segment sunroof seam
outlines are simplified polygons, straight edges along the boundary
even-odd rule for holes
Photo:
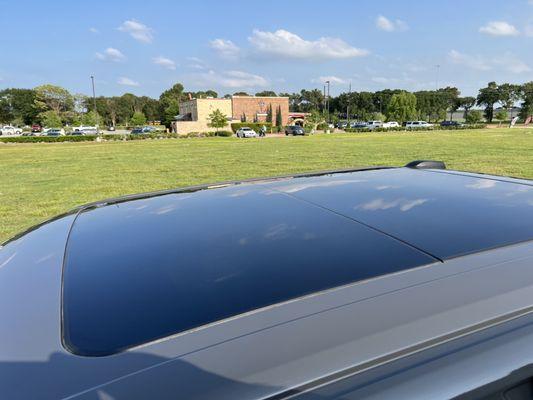
[[[289,197],[306,203],[332,213],[339,216],[366,227],[374,231],[384,235],[401,243],[426,255],[429,256],[442,263],[445,261],[437,256],[413,244],[398,237],[380,229],[359,220],[337,211],[331,209],[327,207],[309,200],[299,197],[293,194],[282,191],[275,188],[263,186],[267,189],[271,190]],[[264,185],[258,184],[262,186]]]

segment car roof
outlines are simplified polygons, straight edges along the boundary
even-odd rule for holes
[[[86,355],[106,355],[254,310],[359,281],[533,239],[533,188],[530,183],[446,173],[441,170],[398,168],[328,174],[290,179],[278,179],[218,187],[214,190],[189,190],[139,198],[110,201],[81,211],[72,227],[67,245],[64,278],[64,330],[66,344],[74,353]],[[126,291],[118,293],[113,289],[120,285],[126,275],[129,279]],[[137,305],[135,298],[141,291],[151,300]],[[88,297],[96,299],[90,303],[83,300]],[[145,313],[143,320],[134,317]]]

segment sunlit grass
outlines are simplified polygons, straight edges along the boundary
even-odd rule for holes
[[[244,139],[223,138],[150,140],[143,141],[94,143],[21,144],[0,144],[0,241],[31,225],[81,204],[99,199],[127,194],[211,182],[328,169],[381,165],[402,165],[413,159],[432,159],[445,161],[449,168],[533,179],[533,129],[503,129],[495,129],[409,133],[339,134],[289,138]]]

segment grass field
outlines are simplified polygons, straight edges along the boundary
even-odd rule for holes
[[[108,197],[209,182],[327,169],[380,165],[402,165],[411,160],[423,158],[445,161],[449,168],[520,177],[533,178],[533,129],[484,129],[476,130],[409,133],[337,134],[289,138],[243,139],[227,138],[181,139],[95,143],[22,144],[0,144],[0,242],[21,230],[80,204]]]

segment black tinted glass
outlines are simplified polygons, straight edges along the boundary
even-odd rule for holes
[[[66,345],[75,353],[86,355],[105,355],[245,312],[325,289],[433,262],[432,258],[371,229],[322,209],[254,184],[192,193],[174,194],[110,205],[81,213],[73,227],[67,247],[63,291],[64,337]]]

